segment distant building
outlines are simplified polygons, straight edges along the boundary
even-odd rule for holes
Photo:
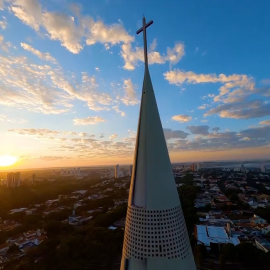
[[[265,239],[260,238],[256,237],[258,238],[255,238],[254,245],[255,243],[256,247],[262,250],[266,253],[269,252],[270,248],[270,242]]]
[[[265,173],[270,172],[270,166],[268,165],[261,165],[260,169],[261,171],[261,172]]]
[[[115,164],[115,178],[119,178],[120,172],[120,168],[118,163],[116,166]]]
[[[242,164],[240,169],[241,171],[241,172],[245,173],[246,171],[244,164]]]
[[[12,173],[7,173],[7,179],[6,184],[7,182],[7,187],[19,187],[20,185],[21,173],[19,172],[15,172],[17,173],[10,172]]]
[[[129,167],[129,176],[132,176],[132,172],[133,166],[131,164]]]

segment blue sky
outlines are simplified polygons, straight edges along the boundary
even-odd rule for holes
[[[143,62],[143,36],[135,34],[142,24],[142,15],[145,14],[147,21],[152,19],[155,23],[147,29],[150,71],[172,162],[239,159],[270,159],[269,143],[270,139],[270,78],[269,71],[270,19],[267,12],[270,7],[269,1],[261,1],[259,5],[253,1],[93,1],[78,1],[0,0],[0,138],[1,142],[0,155],[8,154],[20,157],[17,167],[33,167],[132,163],[144,67]]]

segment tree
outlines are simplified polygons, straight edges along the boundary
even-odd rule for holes
[[[219,259],[220,269],[223,269],[221,270],[225,269],[226,261],[226,255],[222,253],[221,255],[220,253]]]
[[[239,199],[239,198],[236,193],[234,193],[230,195],[229,196],[230,201],[234,203],[240,200]]]
[[[208,267],[210,270],[215,270],[215,263],[212,261],[210,261]]]
[[[20,250],[18,246],[14,244],[10,246],[7,252],[9,254],[13,254],[19,252],[20,252]]]
[[[232,261],[236,260],[237,256],[236,255],[236,249],[234,245],[230,243],[229,243],[227,244],[226,244],[222,247],[221,252],[226,255],[226,259],[228,260],[232,260]]]

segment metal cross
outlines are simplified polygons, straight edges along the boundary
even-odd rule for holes
[[[143,18],[143,26],[135,33],[138,34],[142,32],[143,32],[144,44],[144,55],[145,67],[149,66],[148,65],[147,46],[147,41],[146,32],[146,28],[150,26],[152,23],[153,25],[153,20],[149,21],[146,25],[146,21],[144,16]]]

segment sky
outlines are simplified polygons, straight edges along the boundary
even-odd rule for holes
[[[270,68],[270,32],[269,1],[263,0],[259,4],[253,0],[225,1],[182,1],[169,0],[154,1],[94,0],[90,1],[48,0],[0,0],[0,155],[10,155],[20,158],[14,168],[32,168],[72,166],[88,166],[132,163],[136,136],[144,69],[143,56],[143,34],[136,35],[136,31],[141,27],[144,13],[146,21],[153,20],[154,24],[147,29],[149,67],[166,140],[172,162],[194,162],[222,160],[270,159]]]

